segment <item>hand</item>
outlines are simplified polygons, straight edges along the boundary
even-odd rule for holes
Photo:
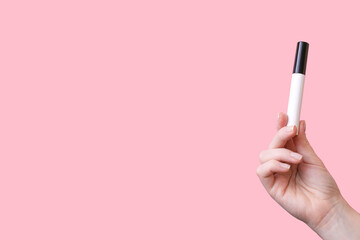
[[[305,121],[300,121],[298,134],[296,137],[296,126],[290,126],[286,127],[287,121],[287,115],[280,112],[277,122],[277,127],[278,131],[270,144],[269,149],[262,151],[259,156],[261,164],[257,169],[257,173],[262,183],[267,191],[275,201],[279,203],[282,207],[292,215],[304,222],[316,231],[327,225],[333,215],[336,215],[334,209],[340,209],[340,206],[345,206],[345,201],[341,195],[338,187],[335,181],[328,171],[307,140],[305,133],[306,128]]]

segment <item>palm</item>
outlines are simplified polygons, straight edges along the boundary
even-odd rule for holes
[[[307,221],[311,220],[310,224],[317,225],[331,209],[336,200],[339,195],[339,190],[334,180],[320,160],[316,161],[304,158],[304,161],[298,164],[293,164],[289,172],[275,174],[274,184],[270,192],[270,193],[275,200],[292,215],[303,221]],[[292,139],[284,146],[293,151],[297,151],[296,145]],[[318,158],[315,154],[313,158]]]

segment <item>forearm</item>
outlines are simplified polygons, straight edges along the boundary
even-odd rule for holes
[[[351,240],[360,239],[360,214],[353,209],[344,199],[331,210],[317,227],[313,229],[322,239],[327,240],[337,240],[342,239]]]

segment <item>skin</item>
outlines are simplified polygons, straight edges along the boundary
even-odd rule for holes
[[[287,115],[283,113],[279,113],[277,124],[277,131],[268,148],[260,153],[259,158],[261,164],[257,169],[257,174],[259,178],[266,190],[274,200],[293,216],[304,222],[320,236],[324,239],[360,239],[360,216],[343,198],[335,181],[321,160],[316,154],[306,137],[306,125],[304,120],[300,121],[299,128],[299,134],[296,136],[296,126],[286,126],[287,122]]]

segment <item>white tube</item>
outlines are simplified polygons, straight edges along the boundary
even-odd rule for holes
[[[287,114],[288,116],[288,121],[287,126],[291,126],[296,125],[297,129],[297,131],[296,135],[298,135],[299,129],[299,125],[301,109],[303,93],[304,83],[305,79],[305,75],[300,73],[293,73],[292,76],[288,106]]]

